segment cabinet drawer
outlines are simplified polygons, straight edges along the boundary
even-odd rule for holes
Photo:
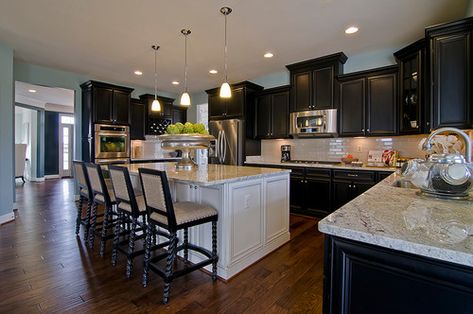
[[[331,173],[330,169],[320,169],[306,168],[306,175],[307,177],[326,178],[330,178],[331,174]]]
[[[334,178],[338,179],[342,179],[356,181],[375,181],[375,172],[369,171],[350,171],[338,170],[334,170]]]
[[[288,169],[291,169],[291,177],[304,177],[305,175],[305,168],[299,167],[291,167]]]

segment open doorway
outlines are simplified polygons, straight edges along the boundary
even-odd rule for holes
[[[73,156],[74,140],[74,90],[42,86],[16,81],[15,86],[15,158],[19,173],[24,160],[24,178],[28,181],[43,181],[47,179],[54,179],[71,176],[71,165]],[[22,156],[21,147],[26,147],[25,157]]]

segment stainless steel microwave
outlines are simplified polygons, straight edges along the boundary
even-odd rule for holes
[[[337,109],[328,109],[326,110],[318,110],[310,111],[294,112],[290,114],[290,135],[302,137],[305,136],[337,136]]]

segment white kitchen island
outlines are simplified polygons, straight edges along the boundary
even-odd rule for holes
[[[290,240],[289,225],[289,194],[290,170],[265,168],[219,165],[202,166],[190,171],[176,171],[174,163],[148,163],[144,164],[131,164],[127,166],[130,172],[135,187],[139,188],[138,168],[148,168],[166,171],[169,180],[170,188],[174,201],[190,201],[210,205],[217,209],[219,214],[218,223],[218,275],[225,280],[230,278]],[[189,241],[194,244],[211,249],[211,224],[207,224],[189,229]],[[195,263],[203,259],[200,254],[190,252],[189,259]],[[181,239],[183,235],[177,235]]]

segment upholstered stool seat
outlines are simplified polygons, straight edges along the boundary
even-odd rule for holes
[[[146,207],[145,203],[144,196],[140,195],[142,196],[137,196],[135,197],[136,199],[137,208],[140,213],[145,213],[146,211]],[[119,202],[118,207],[120,209],[126,211],[130,213],[132,212],[132,207],[130,203],[124,202]]]
[[[211,264],[212,266],[212,279],[217,280],[217,264],[218,260],[217,249],[217,229],[218,213],[216,209],[206,205],[190,202],[179,202],[173,203],[167,178],[166,172],[162,171],[140,168],[139,171],[141,184],[146,206],[148,217],[145,252],[144,261],[145,261],[143,279],[143,285],[147,287],[149,279],[149,270],[151,269],[164,279],[163,303],[167,303],[169,299],[170,289],[170,285],[174,278],[178,277]],[[188,238],[188,228],[210,222],[212,225],[212,252],[205,248],[189,243]],[[152,246],[151,233],[156,227],[169,231],[169,241],[160,244],[162,246]],[[195,264],[191,264],[188,259],[188,250],[197,252],[208,258]],[[182,250],[184,251],[183,257],[186,263],[183,269],[175,268],[175,264],[177,253]],[[151,257],[151,253],[164,245],[167,246],[167,250],[163,253]],[[182,244],[178,246],[179,240],[176,235],[179,230],[183,230],[184,239]],[[165,269],[158,262],[163,259],[167,259]]]

